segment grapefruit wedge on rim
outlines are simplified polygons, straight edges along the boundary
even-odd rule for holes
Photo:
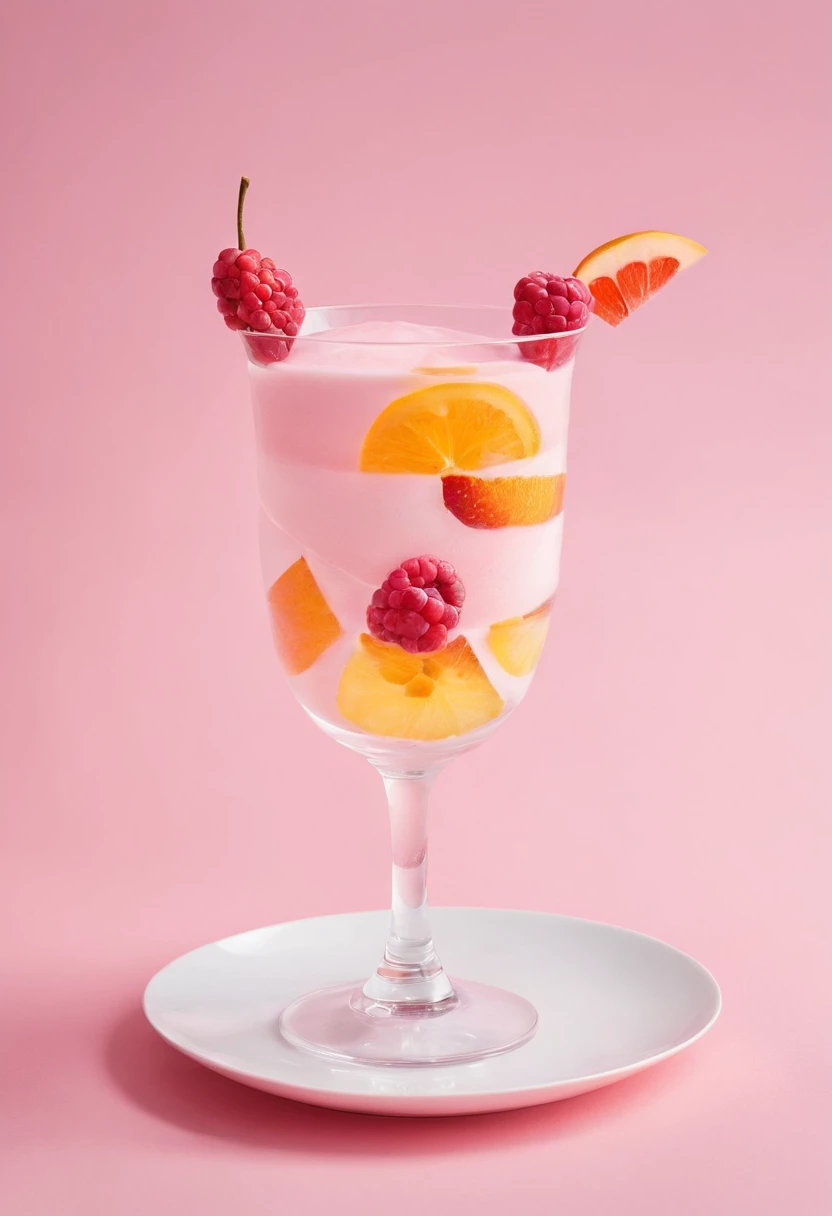
[[[611,325],[618,325],[680,271],[686,269],[704,256],[708,251],[697,242],[676,234],[654,231],[646,231],[619,237],[597,248],[583,259],[573,275],[587,285],[595,301],[595,314]]]

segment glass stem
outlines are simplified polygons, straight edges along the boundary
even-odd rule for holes
[[[457,997],[436,953],[430,931],[427,908],[427,847],[430,792],[438,770],[424,772],[393,774],[382,773],[389,805],[392,849],[392,916],[382,963],[364,987],[361,1004],[365,1012],[381,1014],[400,1013],[442,1013],[456,1005]]]

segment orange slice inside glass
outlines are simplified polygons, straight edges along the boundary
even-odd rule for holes
[[[338,710],[349,722],[374,735],[414,740],[433,741],[470,732],[499,716],[505,703],[491,684],[466,639],[460,636],[441,651],[422,656],[409,654],[396,646],[382,643],[363,633],[341,676],[337,697]]]
[[[377,417],[366,436],[361,453],[360,468],[365,472],[435,474],[450,469],[473,470],[534,456],[540,449],[540,432],[534,416],[516,394],[498,384],[457,382],[430,385],[395,400]]]
[[[297,675],[311,667],[342,633],[341,627],[319,587],[304,557],[302,557],[279,576],[267,593],[273,635],[278,656],[288,674]]]
[[[523,616],[499,622],[491,627],[487,636],[488,645],[501,667],[509,674],[519,677],[530,675],[535,669],[542,653],[547,635],[552,600],[549,600],[537,609]]]
[[[501,477],[490,479],[479,478],[458,474],[447,474],[442,480],[444,502],[447,509],[466,526],[481,529],[492,529],[510,526],[529,526],[547,522],[563,510],[566,474]]]

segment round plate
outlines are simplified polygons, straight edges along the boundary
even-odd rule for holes
[[[494,1111],[538,1104],[568,1097],[621,1080],[682,1050],[706,1032],[719,1014],[721,999],[716,982],[698,962],[654,938],[595,922],[535,912],[451,908],[431,910],[432,923],[441,956],[451,976],[502,986],[531,1000],[540,1015],[538,1031],[528,1043],[507,1054],[469,1064],[399,1068],[333,1063],[295,1049],[278,1034],[278,1016],[282,1008],[305,991],[342,982],[364,980],[376,966],[388,925],[388,912],[352,913],[291,922],[238,935],[188,953],[159,972],[145,989],[144,1008],[150,1023],[168,1043],[219,1073],[259,1089],[316,1105],[389,1115],[430,1116]]]

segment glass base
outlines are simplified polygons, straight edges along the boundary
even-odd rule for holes
[[[476,983],[455,984],[455,998],[441,1003],[439,1007],[398,1005],[395,1010],[366,998],[359,982],[312,992],[293,1001],[280,1015],[279,1029],[288,1042],[299,1049],[334,1060],[378,1066],[412,1067],[468,1062],[505,1053],[525,1043],[534,1035],[539,1020],[535,1009],[527,1000],[508,991]]]

